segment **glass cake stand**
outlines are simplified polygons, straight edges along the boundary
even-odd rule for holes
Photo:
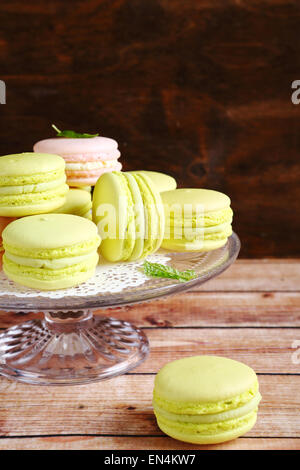
[[[211,252],[167,253],[170,259],[167,264],[180,270],[193,269],[198,277],[183,283],[171,279],[147,278],[142,285],[126,288],[118,292],[81,296],[66,296],[59,298],[52,298],[38,294],[34,297],[19,297],[12,292],[8,295],[0,295],[0,309],[5,311],[30,312],[44,312],[44,320],[30,320],[7,329],[0,336],[0,374],[10,379],[31,384],[48,385],[77,385],[106,379],[125,373],[137,366],[147,357],[149,346],[147,338],[143,332],[128,322],[106,316],[93,315],[94,310],[114,308],[136,303],[154,300],[167,295],[180,293],[201,284],[218,275],[230,266],[236,259],[240,249],[240,242],[237,235],[233,233],[225,246]]]

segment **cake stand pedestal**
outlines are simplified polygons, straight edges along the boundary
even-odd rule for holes
[[[30,298],[17,296],[12,293],[8,295],[0,295],[0,309],[8,311],[37,312],[44,311],[44,318],[25,322],[7,329],[0,336],[0,374],[11,379],[31,384],[46,385],[76,385],[98,381],[123,374],[136,367],[146,358],[149,351],[149,344],[144,332],[125,321],[105,316],[93,315],[94,310],[112,308],[157,299],[163,296],[182,292],[215,277],[229,267],[235,260],[239,252],[240,244],[237,234],[233,234],[224,247],[208,253],[168,253],[170,260],[169,264],[180,270],[194,269],[198,277],[184,283],[168,279],[154,278],[146,279],[142,286],[127,288],[118,293],[87,296],[67,296],[56,299],[37,296]]]

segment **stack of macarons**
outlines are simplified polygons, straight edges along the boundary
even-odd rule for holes
[[[232,225],[231,227],[233,213],[230,204],[230,197],[220,192],[206,189],[186,188],[161,193],[165,214],[165,222],[164,239],[161,246],[165,249],[175,251],[210,251],[221,247],[226,244],[228,238],[232,233]]]
[[[103,174],[95,186],[93,197],[93,220],[97,225],[102,242],[100,248],[100,252],[105,259],[112,262],[127,261],[132,261],[143,258],[159,249],[163,238],[164,228],[164,215],[160,193],[152,179],[144,172],[115,172]]]
[[[75,189],[70,190],[66,183],[65,162],[61,156],[51,154],[31,153],[7,155],[0,158],[0,252],[6,251],[3,257],[3,269],[9,278],[20,284],[38,289],[57,289],[76,285],[84,281],[93,274],[98,259],[97,248],[100,242],[96,226],[90,221],[84,222],[82,217],[91,219],[91,192]],[[98,245],[90,253],[90,243],[91,231]],[[70,252],[70,256],[61,256],[65,249],[65,244]],[[80,251],[82,246],[87,248],[88,252]],[[73,239],[75,246],[69,247]],[[58,213],[50,217],[49,213]],[[66,214],[73,214],[72,218]]]
[[[261,399],[257,377],[253,369],[243,363],[224,357],[203,355],[185,358],[177,360],[165,365],[156,375],[153,396],[153,406],[159,428],[169,436],[182,441],[198,444],[214,444],[234,439],[248,432],[256,423],[258,405]]]
[[[58,133],[57,137],[39,141],[34,146],[34,152],[5,156],[0,158],[0,232],[16,218],[42,214],[53,214],[70,215],[82,218],[92,219],[98,229],[101,240],[100,253],[107,261],[114,262],[139,260],[157,251],[160,247],[173,251],[208,251],[223,246],[231,234],[232,211],[230,207],[230,199],[225,195],[216,191],[201,189],[176,189],[177,183],[173,177],[159,172],[143,170],[139,171],[121,172],[120,154],[117,141],[97,135],[79,134],[73,131],[60,131],[54,126]],[[11,253],[9,249],[6,258],[6,274],[12,276]],[[24,235],[22,239],[26,247],[27,240]],[[95,185],[92,202],[91,189]],[[13,276],[21,282],[22,276]],[[18,231],[23,226],[17,222]],[[30,231],[25,230],[26,238]],[[67,231],[67,222],[64,226]]]

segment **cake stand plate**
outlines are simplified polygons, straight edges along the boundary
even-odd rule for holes
[[[128,322],[106,316],[93,315],[94,310],[114,308],[136,303],[154,300],[164,296],[179,293],[201,284],[218,275],[226,269],[235,261],[240,249],[240,242],[237,235],[233,234],[224,247],[205,253],[198,252],[180,253],[161,252],[166,258],[169,265],[180,270],[193,269],[197,274],[196,278],[184,283],[171,279],[153,278],[146,278],[132,286],[126,286],[117,291],[92,293],[88,289],[86,295],[82,295],[85,284],[80,286],[81,295],[76,295],[76,290],[65,291],[63,296],[54,296],[34,291],[33,295],[24,294],[14,285],[6,292],[0,281],[0,309],[5,311],[32,312],[44,312],[44,319],[27,321],[7,329],[0,336],[0,374],[11,379],[31,384],[48,385],[75,385],[93,382],[113,377],[124,373],[136,367],[146,358],[149,351],[148,341],[143,331]],[[105,281],[105,269],[101,278]],[[131,262],[131,274],[134,267]],[[140,262],[135,269],[140,269]]]

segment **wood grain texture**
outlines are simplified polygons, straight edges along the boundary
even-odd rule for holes
[[[299,78],[300,59],[299,54],[300,38],[297,32],[300,18],[299,0],[251,0],[247,1],[223,0],[146,0],[74,0],[70,3],[54,0],[50,2],[11,0],[0,4],[1,33],[0,38],[1,78],[7,84],[7,104],[0,109],[0,155],[30,150],[35,141],[53,135],[49,125],[54,122],[61,127],[93,132],[98,130],[104,135],[116,138],[119,142],[125,169],[143,168],[168,172],[176,177],[180,186],[200,186],[224,191],[230,195],[235,213],[234,228],[242,238],[242,257],[284,257],[299,256],[300,250],[298,239],[300,224],[297,214],[300,195],[299,179],[300,107],[291,103],[291,82]]]
[[[222,327],[227,326],[238,327],[277,327],[300,326],[300,292],[257,292],[253,293],[243,292],[217,292],[213,294],[209,292],[190,292],[149,303],[145,303],[127,307],[122,309],[113,309],[106,311],[97,310],[94,315],[115,317],[129,321],[140,327],[154,328],[159,327]],[[0,328],[7,328],[13,325],[38,318],[43,318],[43,314],[12,312],[0,311]]]
[[[0,384],[0,432],[1,436],[13,436],[72,435],[106,435],[133,436],[140,435],[145,437],[162,435],[156,424],[152,408],[152,394],[154,375],[136,375],[132,374],[94,384],[72,387],[40,387],[24,385],[10,382],[2,378]],[[278,375],[260,375],[259,380],[262,397],[257,423],[247,436],[269,438],[273,437],[294,438],[300,437],[300,403],[299,398],[300,376]],[[172,357],[166,355],[165,360],[172,360]]]
[[[131,373],[108,381],[76,387],[42,387],[25,385],[0,378],[0,449],[105,449],[109,450],[158,449],[174,450],[181,449],[300,449],[300,362],[299,350],[300,338],[300,323],[299,260],[282,260],[248,261],[244,260],[238,262],[217,279],[199,289],[183,294],[153,302],[107,312],[112,315],[132,321],[145,329],[150,341],[151,351],[147,360]],[[206,446],[197,447],[174,440],[162,434],[156,424],[151,405],[153,383],[156,371],[165,363],[184,356],[204,353],[222,355],[244,361],[255,369],[258,375],[262,395],[257,424],[245,437],[212,447]],[[0,312],[0,329],[34,316]]]
[[[299,288],[300,270],[299,260],[238,260],[227,270],[218,277],[191,291],[183,294],[160,299],[153,302],[104,311],[100,310],[94,314],[114,316],[128,320],[141,327],[202,326],[300,326],[300,292]],[[18,323],[36,318],[42,318],[43,314],[28,314],[20,312],[0,312],[0,328],[5,328]]]

